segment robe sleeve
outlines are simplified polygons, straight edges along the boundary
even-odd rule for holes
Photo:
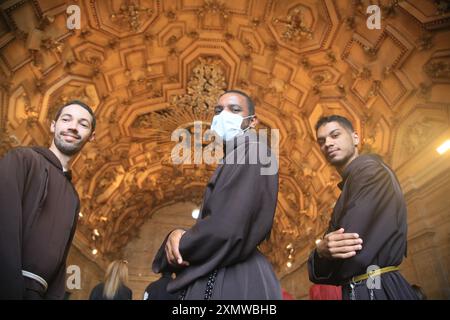
[[[66,263],[69,251],[75,234],[78,218],[78,214],[80,206],[79,201],[76,209],[72,228],[68,243],[67,243],[63,258],[59,268],[57,272],[53,278],[48,284],[48,288],[45,294],[45,299],[54,300],[60,300],[64,299],[65,293],[66,277],[67,271]]]
[[[166,258],[165,246],[170,233],[177,229],[173,229],[168,233],[157,252],[155,256],[154,260],[152,264],[152,270],[156,273],[161,273],[163,270],[169,272],[174,273],[178,273],[181,269],[182,271],[182,267],[177,267],[169,264]],[[182,228],[176,228],[182,230],[186,230]]]
[[[399,226],[398,207],[400,203],[394,188],[394,182],[386,168],[375,161],[370,161],[357,168],[350,178],[348,189],[348,197],[343,210],[343,214],[339,220],[337,228],[343,227],[346,233],[358,233],[363,242],[362,249],[353,257],[346,259],[320,259],[314,250],[308,261],[311,282],[337,285],[349,280],[353,276],[365,273],[371,264],[379,263],[377,255],[390,238],[394,237]]]
[[[21,257],[22,253],[22,199],[25,187],[28,166],[27,159],[24,155],[22,150],[16,149],[6,154],[0,161],[0,175],[1,179],[0,186],[0,285],[0,299],[22,299],[24,288],[23,277],[21,273],[22,267],[22,261]]]
[[[183,269],[177,276],[177,285],[169,284],[169,290],[174,291],[187,284],[189,272],[195,269],[198,274],[207,274],[216,269],[234,264],[246,259],[269,234],[272,226],[278,191],[278,174],[270,175],[261,175],[262,164],[240,164],[238,165],[225,165],[211,195],[205,204],[210,212],[208,216],[199,221],[190,229],[185,232],[180,241],[180,252],[184,260],[189,262],[190,266]],[[160,272],[164,268],[170,270],[164,251],[164,242],[153,264],[155,272]]]
[[[127,287],[126,290],[126,299],[128,300],[132,300],[132,296],[133,294],[131,289]]]
[[[338,281],[335,278],[335,270],[338,269],[341,262],[337,260],[320,258],[315,249],[310,255],[308,261],[308,266],[309,278],[311,282],[318,284],[326,284],[337,285]]]
[[[45,299],[52,300],[61,300],[64,298],[65,288],[66,265],[66,263],[65,262],[60,265],[60,266],[57,273],[50,283],[48,283],[48,288],[45,294]]]
[[[236,263],[243,260],[257,248],[271,230],[278,189],[278,175],[261,175],[261,165],[232,165],[221,174],[225,181],[218,184],[210,203],[211,215],[200,221],[184,234],[180,242],[180,252],[184,259],[193,264],[200,264],[206,261],[214,261],[215,267],[221,267]]]

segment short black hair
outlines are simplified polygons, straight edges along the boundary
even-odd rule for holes
[[[70,105],[74,105],[72,104],[78,105],[87,110],[92,117],[92,128],[91,132],[93,132],[95,130],[96,124],[96,120],[95,115],[93,111],[88,105],[83,102],[79,100],[72,100],[68,102],[61,107],[59,109],[55,116],[54,121],[56,122],[59,118],[64,108]]]
[[[246,100],[248,106],[249,112],[249,116],[251,115],[255,115],[255,105],[251,97],[242,91],[233,89],[229,90],[227,90],[218,97],[220,97],[228,93],[235,93],[240,95],[244,97]]]
[[[337,122],[347,129],[353,132],[355,131],[353,126],[351,122],[346,118],[342,116],[338,115],[332,115],[328,116],[324,116],[319,119],[316,124],[315,127],[316,132],[317,132],[319,128],[323,125],[327,123],[333,122]]]

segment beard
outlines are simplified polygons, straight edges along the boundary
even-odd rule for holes
[[[80,139],[75,141],[71,143],[66,142],[63,138],[60,133],[59,135],[55,135],[54,140],[55,145],[58,150],[62,153],[68,156],[72,156],[79,152],[82,148],[83,147],[85,142]]]
[[[347,150],[345,154],[340,157],[339,156],[331,158],[327,156],[327,159],[330,164],[336,167],[341,167],[349,163],[349,161],[355,157],[356,153],[355,149],[351,150]]]
[[[332,159],[328,159],[328,161],[331,165],[336,166],[338,167],[343,165],[348,161],[350,157],[345,157],[347,158],[338,159],[334,158]]]

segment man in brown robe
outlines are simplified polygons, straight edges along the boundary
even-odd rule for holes
[[[19,147],[8,152],[0,161],[0,299],[63,299],[65,291],[66,259],[74,235],[79,209],[79,199],[76,191],[71,182],[69,161],[82,149],[86,142],[94,139],[95,119],[93,111],[81,101],[72,101],[60,109],[51,125],[51,131],[54,135],[51,148],[35,147]]]
[[[166,286],[169,292],[182,291],[180,299],[282,299],[281,288],[270,264],[258,249],[258,245],[270,235],[277,201],[278,187],[278,170],[263,174],[268,165],[259,161],[252,161],[252,147],[264,148],[263,144],[257,140],[254,130],[248,130],[256,125],[253,102],[245,93],[231,89],[220,96],[211,128],[224,140],[225,157],[214,173],[207,186],[199,218],[196,224],[189,230],[176,229],[169,234],[157,254],[153,263],[153,271],[158,273],[164,270],[173,271],[178,275]],[[271,165],[276,161],[272,154]]]
[[[317,140],[324,155],[329,163],[336,167],[343,179],[338,185],[342,192],[334,208],[328,230],[323,239],[319,241],[309,258],[308,265],[310,281],[320,284],[342,285],[342,299],[418,299],[411,287],[398,271],[398,267],[406,255],[407,239],[407,212],[405,200],[398,181],[392,170],[377,155],[358,155],[359,138],[348,119],[335,115],[319,119],[316,126]],[[370,270],[375,272],[369,275]]]

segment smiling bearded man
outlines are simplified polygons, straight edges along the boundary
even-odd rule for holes
[[[74,235],[80,205],[78,195],[71,182],[70,161],[83,147],[87,142],[93,140],[95,135],[95,116],[90,107],[79,101],[72,101],[60,108],[49,130],[55,135],[50,148],[38,147],[20,147],[10,151],[0,161],[0,176],[2,180],[0,188],[0,299],[63,299],[65,291],[66,258]]]

